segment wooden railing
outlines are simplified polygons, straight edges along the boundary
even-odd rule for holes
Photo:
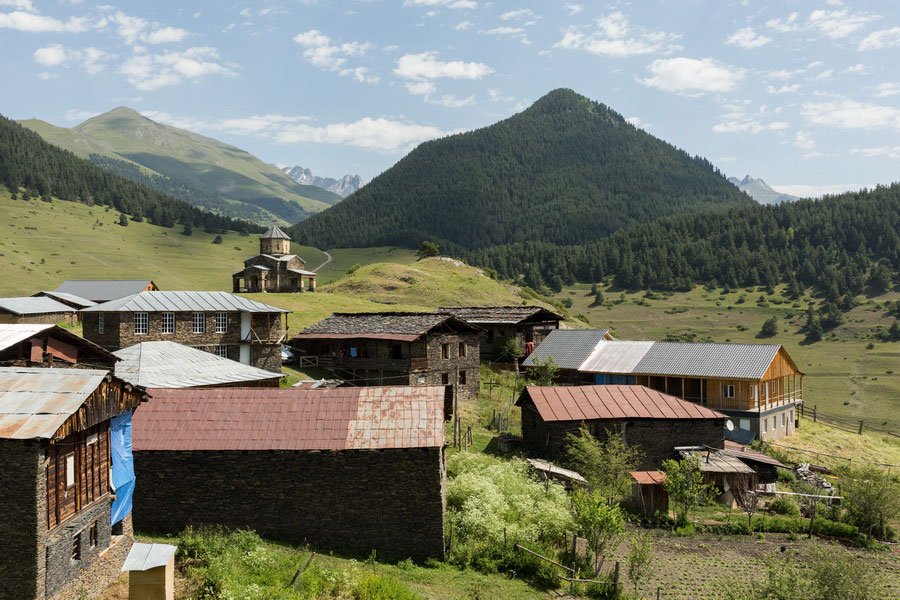
[[[288,333],[288,329],[261,329],[251,328],[249,333],[241,338],[242,342],[256,343],[265,344],[282,343],[287,339]]]
[[[358,369],[373,370],[396,371],[404,372],[409,371],[428,370],[429,362],[427,358],[413,358],[397,359],[358,357],[335,356],[309,356],[301,355],[297,358],[301,366],[315,366],[325,368]]]
[[[768,399],[762,398],[758,401],[751,399],[729,398],[720,397],[714,398],[710,398],[684,397],[683,399],[714,409],[733,410],[760,412],[794,403],[802,403],[802,392],[798,390],[797,392],[782,394]]]

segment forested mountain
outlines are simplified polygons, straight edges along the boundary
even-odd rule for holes
[[[23,125],[41,135],[45,140],[96,162],[118,174],[143,184],[135,176],[142,173],[158,185],[171,179],[183,200],[217,211],[225,210],[224,205],[214,208],[208,197],[217,197],[231,205],[225,213],[264,222],[293,223],[312,212],[319,211],[340,201],[340,196],[311,185],[301,185],[293,181],[274,165],[265,163],[246,151],[205,136],[155,122],[130,108],[120,107],[90,119],[72,128],[58,127],[36,119],[21,121]],[[124,168],[121,164],[101,160],[101,157],[131,164],[138,170]],[[206,196],[202,200],[198,193],[186,193],[184,189],[193,190]],[[266,199],[266,208],[257,201],[261,198]]]
[[[398,245],[417,247],[424,240],[436,241],[444,249],[474,249],[515,242],[590,243],[620,229],[667,215],[751,205],[753,200],[738,190],[707,160],[691,156],[631,125],[613,110],[564,88],[549,93],[528,109],[489,127],[423,143],[390,169],[334,207],[316,215],[291,229],[293,239],[323,248]]]
[[[0,115],[0,180],[15,196],[22,187],[26,196],[43,198],[49,202],[54,197],[67,201],[109,206],[137,220],[146,219],[154,224],[169,227],[181,223],[213,232],[229,230],[255,232],[264,231],[259,225],[204,211],[189,204],[110,173],[86,160],[45,141],[37,134]]]
[[[543,242],[522,243],[468,252],[463,257],[473,264],[495,269],[503,278],[523,277],[528,286],[557,288],[570,281],[596,282],[613,274],[619,287],[634,289],[688,289],[694,284],[712,283],[732,287],[787,283],[790,292],[806,286],[822,291],[830,301],[868,291],[879,293],[891,289],[900,267],[900,183],[889,186],[838,195],[819,200],[803,200],[771,206],[755,206],[718,212],[675,216],[620,231],[600,241],[585,245],[559,245]]]

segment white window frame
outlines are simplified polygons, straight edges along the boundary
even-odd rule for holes
[[[135,312],[133,316],[134,326],[134,333],[137,335],[145,335],[149,333],[149,313],[145,312]]]
[[[202,312],[192,312],[192,333],[198,334],[197,333],[201,334],[206,333],[206,314]]]
[[[762,425],[762,434],[763,434],[767,433],[768,423],[768,419],[764,417],[761,421]]]
[[[65,459],[66,473],[66,488],[73,487],[76,483],[76,470],[75,457],[74,452],[73,454],[67,455]]]
[[[175,326],[176,321],[175,312],[163,312],[161,316],[161,334],[174,334],[176,325]]]
[[[787,417],[786,413],[782,413],[781,416],[781,427],[786,427],[786,423]]]
[[[102,313],[98,313],[97,327],[97,334],[104,334],[105,330],[105,314],[101,312]]]
[[[729,399],[734,399],[735,395],[735,386],[732,384],[723,384],[723,394],[724,398]]]
[[[228,358],[228,345],[217,345],[214,349],[214,353],[216,356]]]
[[[215,333],[227,333],[228,327],[228,312],[215,312]]]

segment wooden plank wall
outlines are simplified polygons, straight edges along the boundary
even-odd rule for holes
[[[85,507],[98,500],[110,491],[109,471],[110,467],[109,422],[105,421],[84,431],[73,434],[50,445],[48,452],[47,481],[47,495],[48,527],[52,529],[76,514]],[[67,486],[68,473],[67,468],[70,458],[74,458],[74,485]]]

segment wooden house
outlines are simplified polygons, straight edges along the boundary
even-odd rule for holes
[[[701,343],[601,340],[594,345],[561,344],[560,330],[544,341],[571,350],[559,372],[560,381],[575,383],[642,385],[723,412],[731,418],[735,426],[762,440],[778,440],[793,433],[796,406],[802,402],[802,374],[783,346],[776,344]],[[543,343],[523,364],[527,367],[535,365],[537,359],[551,354],[554,350],[543,348]]]
[[[48,297],[14,297],[10,298],[0,298],[0,323],[41,324],[66,323],[71,325],[77,323],[77,310],[67,305]]]
[[[66,280],[54,291],[100,303],[147,291],[159,291],[158,286],[151,280]]]
[[[677,457],[674,447],[700,445],[723,448],[726,415],[643,386],[617,385],[597,386],[527,386],[517,401],[522,410],[522,430],[523,442],[540,456],[548,458],[566,457],[569,434],[577,435],[584,424],[597,439],[605,440],[612,432],[622,434],[626,443],[640,447],[645,457],[639,468],[645,470],[658,469],[664,460]]]
[[[365,557],[376,551],[378,557],[420,560],[444,558],[445,465],[444,460],[444,390],[442,386],[315,389],[226,388],[149,390],[152,400],[138,408],[134,418],[135,473],[142,484],[135,491],[135,526],[142,530],[177,533],[189,524],[247,528],[293,544],[310,544],[317,549],[349,552]]]
[[[558,329],[563,317],[545,308],[534,306],[481,306],[477,307],[443,307],[438,311],[453,314],[459,318],[482,328],[484,332],[481,336],[481,355],[487,358],[493,357],[505,339],[514,339],[523,355],[527,355],[553,331]]]
[[[114,493],[109,474],[125,467],[119,462],[127,459],[127,448],[109,435],[120,432],[116,420],[128,418],[144,397],[141,391],[101,370],[12,367],[1,367],[0,372],[0,470],[3,474],[0,489],[0,529],[3,533],[3,550],[0,554],[0,598],[69,600],[80,596],[83,590],[94,594],[118,576],[116,565],[121,564],[130,547],[130,521],[124,485]]]
[[[290,253],[291,240],[289,236],[277,226],[273,226],[260,237],[260,253],[244,261],[244,269],[233,274],[233,292],[258,293],[287,293],[309,291],[313,293],[316,289],[316,273],[304,269],[305,261],[300,257]]]
[[[449,314],[437,313],[383,312],[379,313],[337,313],[302,331],[293,338],[294,351],[300,366],[324,367],[352,385],[455,385],[463,398],[478,394],[480,382],[480,328]]]
[[[112,369],[118,359],[114,354],[58,325],[22,324],[1,324],[0,329],[0,366],[66,367],[97,368]]]
[[[139,293],[84,309],[83,314],[83,333],[86,338],[113,352],[144,341],[171,341],[199,349],[268,371],[277,372],[281,370],[281,345],[287,338],[287,315],[289,311],[224,292],[159,291]]]

